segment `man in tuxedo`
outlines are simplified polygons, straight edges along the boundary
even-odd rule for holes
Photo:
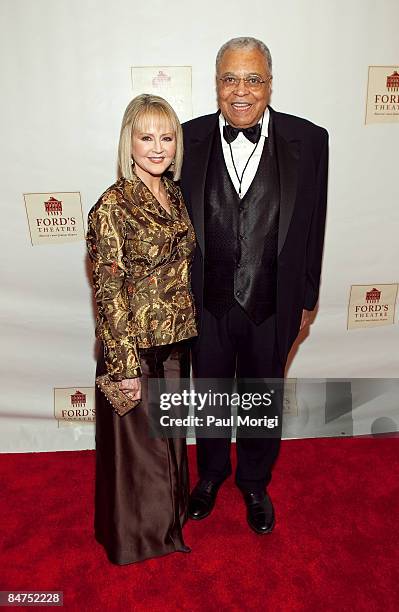
[[[197,248],[192,270],[192,286],[197,308],[199,336],[193,348],[192,361],[194,376],[199,379],[283,378],[288,353],[300,329],[307,325],[318,299],[327,197],[328,137],[326,130],[304,119],[274,111],[269,105],[272,79],[272,63],[269,49],[255,38],[235,38],[222,45],[216,59],[216,82],[219,112],[189,121],[183,125],[185,155],[181,183],[185,199],[197,236]],[[274,525],[274,510],[267,488],[280,444],[280,437],[238,438],[236,483],[244,495],[249,526],[258,534],[270,533]],[[219,487],[231,473],[230,438],[197,438],[197,454],[199,481],[190,495],[189,516],[199,521],[209,515],[215,503]]]

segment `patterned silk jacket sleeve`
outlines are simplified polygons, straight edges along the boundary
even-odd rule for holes
[[[94,288],[98,311],[96,333],[103,343],[108,374],[115,380],[141,376],[138,349],[168,344],[190,338],[196,335],[194,304],[190,288],[190,269],[195,246],[195,236],[179,188],[169,179],[162,179],[168,194],[171,207],[170,215],[163,209],[149,190],[137,176],[131,180],[121,179],[106,191],[89,213],[88,221],[87,244],[92,264]]]

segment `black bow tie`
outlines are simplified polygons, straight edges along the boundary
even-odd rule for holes
[[[250,141],[255,144],[259,141],[261,134],[261,126],[259,123],[255,125],[248,128],[242,129],[236,128],[228,124],[223,127],[223,136],[225,140],[229,143],[233,142],[237,137],[240,131]]]

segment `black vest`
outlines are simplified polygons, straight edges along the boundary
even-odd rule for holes
[[[241,200],[235,190],[225,164],[218,125],[216,129],[209,161],[205,189],[205,249],[204,272],[204,307],[220,319],[231,307],[236,300],[254,323],[259,324],[276,311],[276,286],[278,226],[280,192],[272,126],[269,124],[269,138],[266,139],[257,171],[249,189]]]

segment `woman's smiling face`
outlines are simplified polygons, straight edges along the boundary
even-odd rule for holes
[[[134,169],[137,175],[142,179],[143,173],[153,176],[160,176],[166,171],[173,161],[176,151],[176,137],[171,125],[166,121],[157,117],[147,117],[140,129],[133,132],[132,136],[131,155],[134,162]]]

